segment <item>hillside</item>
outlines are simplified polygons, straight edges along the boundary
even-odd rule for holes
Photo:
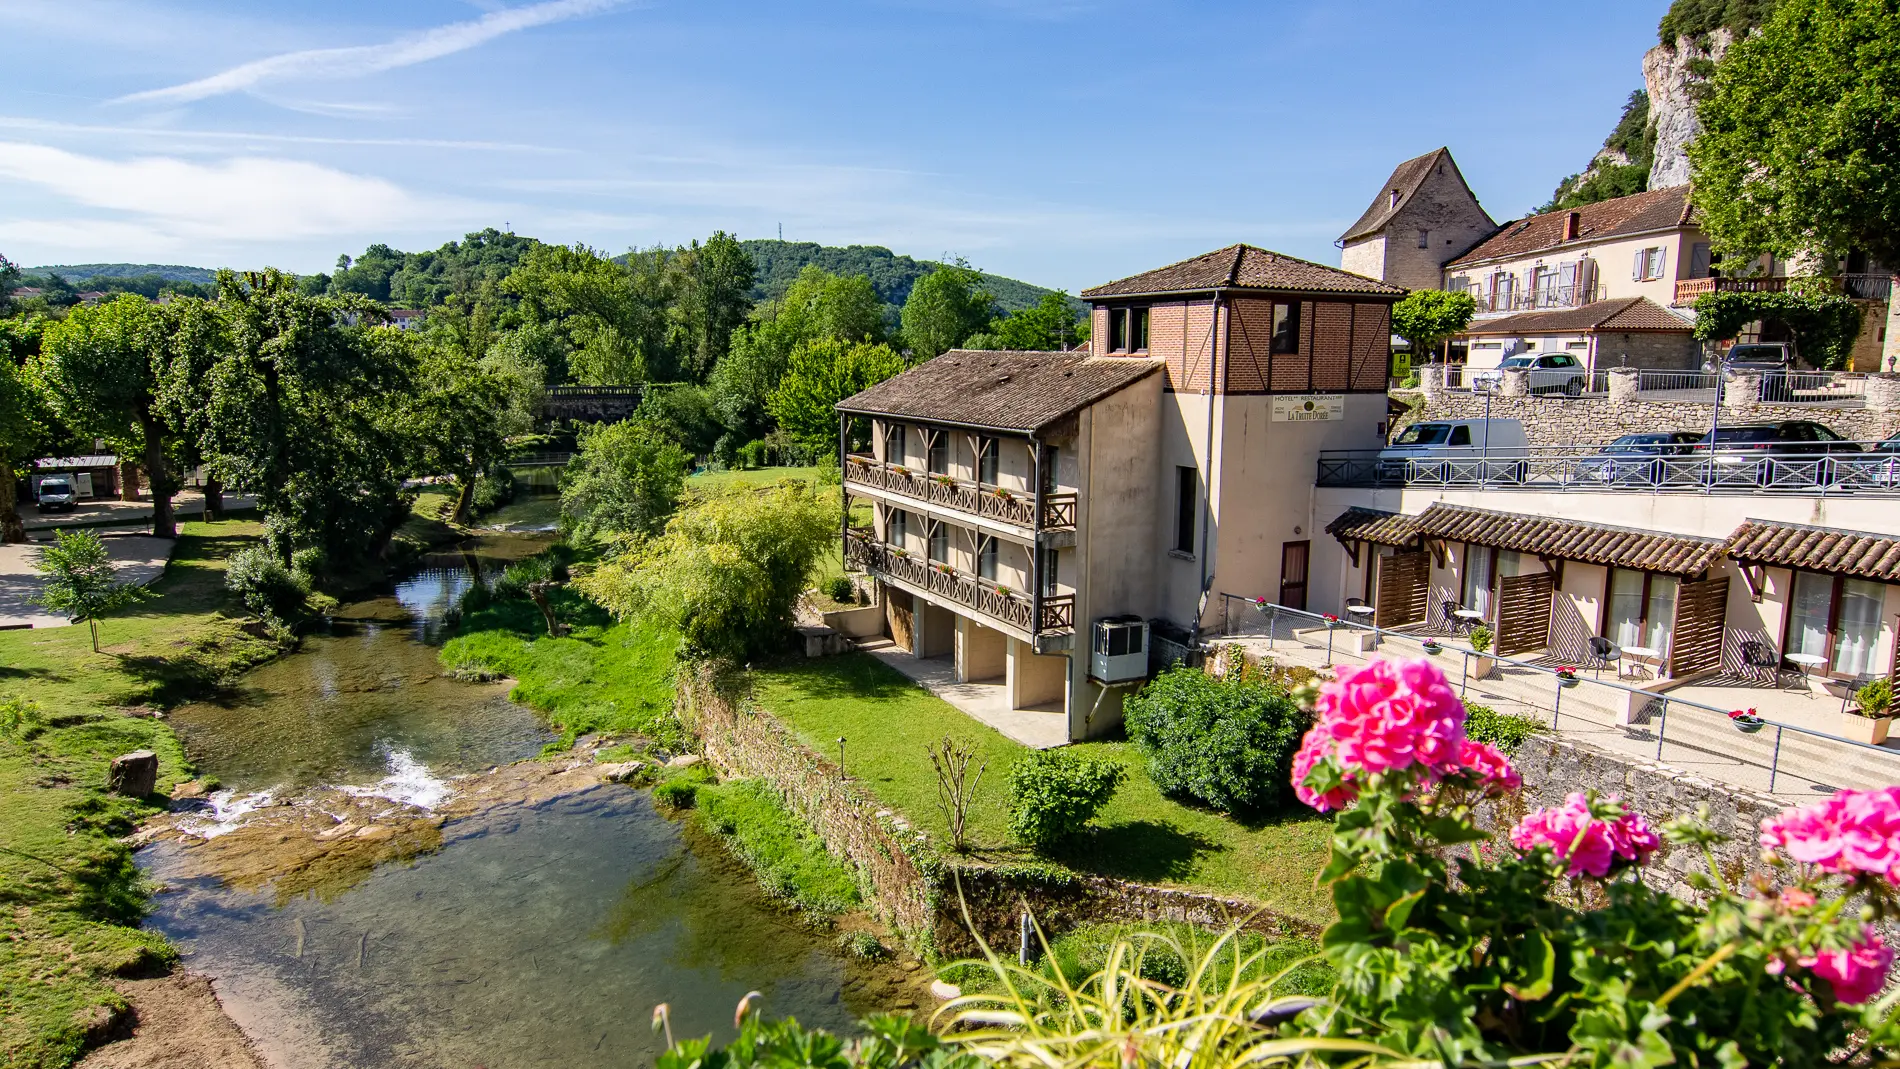
[[[756,264],[757,273],[752,295],[756,301],[781,295],[806,265],[811,264],[837,274],[863,274],[869,277],[880,298],[889,305],[901,307],[917,279],[942,265],[937,262],[897,254],[881,246],[828,247],[814,243],[758,239],[741,242]],[[1034,306],[1049,289],[980,271],[983,284],[1005,313]]]
[[[156,276],[166,282],[185,282],[207,286],[215,281],[215,269],[177,265],[100,263],[100,264],[52,265],[21,268],[22,273],[41,276],[55,274],[73,282],[95,278],[121,278],[126,279]]]

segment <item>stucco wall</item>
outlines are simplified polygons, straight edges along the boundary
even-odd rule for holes
[[[1581,240],[1538,253],[1446,268],[1445,277],[1467,276],[1483,292],[1489,292],[1489,277],[1500,271],[1515,275],[1518,294],[1527,292],[1526,273],[1539,265],[1554,266],[1587,258],[1595,261],[1595,285],[1601,299],[1644,297],[1667,309],[1674,303],[1674,282],[1687,276],[1693,244],[1709,240],[1691,227],[1599,242]],[[1666,250],[1661,279],[1637,280],[1632,276],[1637,251],[1659,245]]]

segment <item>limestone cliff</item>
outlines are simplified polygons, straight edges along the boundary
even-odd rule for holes
[[[1686,185],[1690,180],[1690,167],[1685,148],[1700,130],[1694,109],[1697,89],[1734,40],[1734,33],[1726,27],[1716,27],[1705,34],[1680,36],[1671,44],[1659,45],[1645,53],[1642,65],[1649,105],[1649,124],[1654,137],[1654,147],[1647,188],[1655,189]]]

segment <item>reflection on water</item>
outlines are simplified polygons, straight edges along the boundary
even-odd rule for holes
[[[764,991],[768,1010],[838,1029],[877,1006],[851,1004],[840,994],[851,977],[828,942],[764,902],[749,878],[687,848],[679,828],[653,812],[647,795],[619,787],[603,787],[540,805],[511,807],[446,825],[443,850],[405,866],[387,867],[330,903],[300,898],[278,909],[270,892],[238,893],[203,880],[169,879],[173,892],[159,896],[151,924],[184,945],[189,966],[219,977],[219,993],[241,1025],[286,1069],[402,1066],[583,1067],[649,1064],[657,1049],[648,1021],[655,1003],[671,1003],[677,1035],[729,1034],[732,1008],[748,989]],[[164,844],[147,850],[147,865],[163,880],[179,847]]]
[[[391,773],[391,753],[443,772],[469,771],[532,756],[554,736],[533,712],[506,701],[509,684],[470,685],[442,677],[436,654],[447,612],[478,575],[490,580],[510,563],[544,549],[546,538],[496,532],[424,558],[413,573],[384,595],[342,607],[326,629],[307,636],[299,652],[252,670],[233,695],[175,710],[170,719],[201,771],[240,791],[376,781]]]

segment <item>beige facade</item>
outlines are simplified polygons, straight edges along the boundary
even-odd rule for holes
[[[1697,229],[1687,226],[1598,242],[1580,241],[1562,248],[1486,260],[1465,259],[1445,270],[1444,289],[1470,291],[1480,304],[1480,318],[1532,310],[1573,307],[1601,300],[1642,296],[1665,308],[1673,304],[1678,280],[1708,277],[1707,259],[1698,259],[1698,245],[1706,256],[1708,241]]]
[[[1441,149],[1399,164],[1359,221],[1339,239],[1342,269],[1414,290],[1441,288],[1442,266],[1491,234],[1497,228],[1471,191],[1447,149]]]

